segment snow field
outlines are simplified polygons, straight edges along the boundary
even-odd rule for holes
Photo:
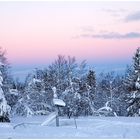
[[[101,138],[112,138],[110,139],[119,138],[119,139],[126,138],[132,138],[132,139],[136,138],[140,138],[140,121],[138,117],[132,118],[134,117],[80,117],[76,119],[77,125],[77,130],[75,126],[74,120],[73,118],[69,119],[65,118],[60,118],[60,127],[56,127],[55,124],[55,120],[51,122],[47,125],[41,126],[42,122],[46,120],[46,116],[33,116],[35,117],[30,117],[26,118],[22,117],[17,117],[12,119],[11,123],[1,123],[0,126],[0,138],[12,138],[19,139],[26,138],[30,139],[39,138],[37,139],[46,138],[50,138],[49,139],[53,138],[57,139],[58,138],[63,138],[67,139],[72,138],[90,138],[94,139]]]

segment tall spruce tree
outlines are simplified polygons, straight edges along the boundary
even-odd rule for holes
[[[7,68],[6,70],[7,65],[6,61],[5,54],[1,49],[0,47],[0,122],[10,122],[9,116],[10,112],[10,107],[7,103],[7,101],[5,97],[5,95],[6,89],[4,92],[4,88],[5,90],[7,86],[6,81],[6,79],[5,81],[7,75],[6,72]]]
[[[136,51],[136,52],[133,58],[133,63],[132,67],[133,66],[131,70],[129,69],[128,75],[127,76],[125,80],[126,89],[128,93],[127,96],[127,100],[126,100],[128,104],[128,109],[127,107],[128,115],[129,116],[140,116],[140,49],[139,47]]]

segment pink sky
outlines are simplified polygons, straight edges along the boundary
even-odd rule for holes
[[[7,55],[9,62],[13,65],[23,65],[28,64],[33,65],[41,63],[42,64],[47,64],[51,62],[56,58],[58,54],[75,56],[79,60],[85,59],[90,62],[103,63],[112,62],[116,63],[129,62],[134,54],[135,50],[140,44],[140,11],[139,13],[140,2],[73,2],[4,2],[0,1],[0,45],[7,50]],[[115,35],[113,38],[109,35],[113,32]],[[110,36],[106,38],[103,36],[109,36]],[[127,34],[131,34],[130,36]]]

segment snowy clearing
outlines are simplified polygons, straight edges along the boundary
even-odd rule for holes
[[[29,118],[19,117],[13,118],[9,124],[7,123],[0,123],[0,138],[16,138],[14,139],[23,138],[52,138],[66,138],[64,139],[71,138],[121,138],[140,138],[140,121],[139,117],[129,118],[131,117],[80,117],[76,120],[77,124],[77,128],[76,130],[74,119],[60,118],[60,127],[56,127],[55,124],[55,120],[51,121],[48,125],[49,126],[41,126],[42,122],[46,120],[46,116],[36,116],[32,117],[27,117]]]

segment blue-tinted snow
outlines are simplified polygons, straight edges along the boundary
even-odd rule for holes
[[[0,126],[0,138],[28,138],[39,138],[37,139],[44,138],[66,138],[64,139],[73,138],[102,138],[112,138],[110,139],[117,138],[121,139],[124,138],[140,138],[140,121],[139,117],[88,117],[81,117],[77,119],[76,118],[77,125],[77,129],[76,129],[74,121],[74,119],[60,118],[60,127],[56,127],[55,124],[55,120],[51,122],[46,126],[41,126],[42,122],[46,120],[46,116],[42,116],[38,117],[37,116],[35,117],[30,117],[26,118],[22,117],[17,117],[12,119],[10,124],[5,123],[1,123]],[[14,129],[13,128],[16,124],[21,124]]]

